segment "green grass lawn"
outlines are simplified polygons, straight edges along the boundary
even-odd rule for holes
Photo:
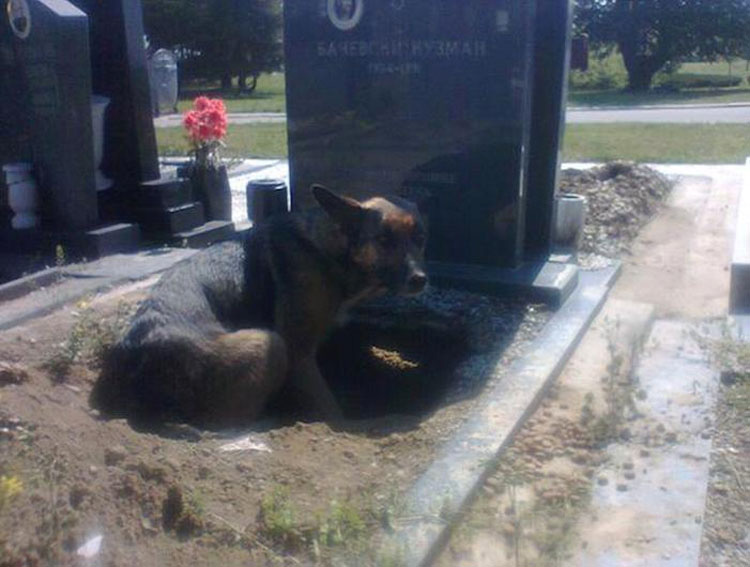
[[[566,128],[563,153],[563,161],[604,161],[614,159],[626,159],[643,162],[664,163],[743,163],[750,150],[750,126],[738,124],[711,125],[629,124],[569,124]],[[287,144],[285,124],[274,124],[230,125],[225,156],[242,158],[257,157],[287,157]],[[160,156],[187,156],[188,147],[182,128],[160,128],[156,130]]]
[[[234,91],[227,93],[222,92],[216,83],[202,86],[191,85],[183,89],[180,93],[180,99],[178,103],[178,111],[183,112],[191,108],[193,99],[201,95],[222,98],[229,112],[285,112],[285,81],[282,73],[260,75],[256,89],[252,93],[239,95]]]
[[[568,98],[569,106],[629,106],[675,104],[722,104],[727,103],[750,102],[750,88],[744,87],[736,88],[714,89],[698,89],[669,93],[658,92],[634,93],[613,90],[605,91],[570,91]]]
[[[603,161],[615,159],[627,159],[641,162],[662,163],[705,163],[716,164],[743,163],[750,152],[750,126],[739,124],[705,125],[700,124],[568,124],[566,128],[563,153],[563,161]]]
[[[229,125],[226,141],[226,147],[222,154],[226,157],[240,158],[263,157],[286,157],[287,150],[286,123],[266,123],[262,124]],[[171,128],[156,128],[157,142],[160,156],[186,156],[189,148],[183,127],[173,127]]]
[[[589,70],[584,73],[577,71],[571,72],[571,85],[568,101],[571,106],[632,106],[648,104],[718,104],[744,102],[750,102],[750,88],[747,81],[747,61],[740,59],[733,61],[731,66],[725,61],[711,63],[707,62],[683,63],[672,76],[662,72],[654,78],[653,86],[657,86],[692,75],[712,75],[718,78],[732,76],[745,79],[742,83],[733,87],[708,86],[703,88],[683,87],[679,90],[641,93],[624,92],[627,82],[627,75],[621,56],[615,50],[602,60],[592,56],[589,61]]]
[[[632,106],[648,104],[714,104],[744,102],[750,102],[750,88],[746,84],[732,88],[712,88],[685,90],[671,93],[660,92],[638,93],[623,92],[621,87],[626,83],[626,75],[619,55],[614,54],[602,62],[592,61],[592,69],[604,69],[608,73],[616,76],[618,87],[604,90],[571,90],[568,99],[570,106]],[[229,112],[285,112],[285,85],[283,73],[261,74],[256,90],[248,95],[239,95],[234,91],[224,94],[216,83],[201,85],[190,85],[181,91],[178,109],[181,113],[190,108],[195,97],[204,94],[208,96],[223,98]],[[725,61],[714,63],[685,63],[680,68],[679,73],[723,75],[729,74],[729,65]],[[732,74],[736,76],[745,76],[750,74],[745,72],[746,61],[738,60],[732,63]]]
[[[731,74],[737,76],[747,76],[750,72],[748,68],[748,61],[742,59],[732,60],[731,66],[727,61],[707,62],[695,62],[683,63],[678,70],[685,73],[708,74],[713,74],[717,75],[724,74]]]

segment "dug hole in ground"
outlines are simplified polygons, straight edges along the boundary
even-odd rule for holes
[[[402,495],[471,412],[482,390],[493,386],[479,379],[499,360],[507,365],[522,354],[551,315],[544,306],[434,289],[414,303],[388,304],[401,321],[396,327],[377,305],[366,311],[353,331],[333,338],[327,369],[352,415],[367,415],[335,429],[324,423],[298,421],[293,414],[273,414],[248,431],[208,432],[180,425],[139,432],[123,420],[104,421],[88,406],[88,394],[97,374],[98,355],[124,327],[130,314],[156,277],[94,295],[0,333],[0,565],[79,565],[92,560],[108,565],[398,565],[398,556],[382,556],[379,539],[393,525],[410,520]],[[578,551],[597,547],[579,534],[595,488],[604,481],[615,492],[633,473],[624,460],[613,469],[607,450],[619,443],[636,445],[643,431],[637,413],[639,391],[630,380],[652,320],[709,321],[726,313],[730,232],[741,177],[735,168],[711,168],[678,178],[674,190],[664,177],[633,164],[616,164],[566,177],[562,187],[588,195],[591,206],[580,262],[591,270],[621,258],[624,270],[611,298],[550,395],[528,423],[483,490],[481,501],[458,526],[438,563],[444,565],[557,565],[565,558],[575,566]],[[417,312],[428,325],[431,348],[414,341],[408,323]],[[367,400],[355,385],[362,376],[378,377],[377,395]],[[672,442],[671,431],[652,423],[653,452]],[[335,366],[336,344],[350,352],[343,365]],[[728,535],[717,516],[715,533]],[[372,345],[355,339],[378,336]]]

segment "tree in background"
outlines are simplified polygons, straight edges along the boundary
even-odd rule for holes
[[[182,74],[186,77],[214,80],[219,79],[224,90],[230,90],[233,78],[237,77],[240,90],[253,90],[260,73],[278,70],[282,63],[281,29],[282,25],[280,0],[143,0],[144,24],[152,48],[169,48],[177,53],[181,63]]]
[[[656,73],[666,68],[673,68],[688,58],[711,60],[741,55],[742,46],[750,33],[750,0],[577,0],[576,17],[577,32],[587,34],[593,45],[603,47],[617,45],[622,56],[628,75],[629,89],[636,91],[648,90]]]

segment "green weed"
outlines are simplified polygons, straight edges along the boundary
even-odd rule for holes
[[[117,306],[115,314],[111,317],[103,318],[91,308],[85,299],[77,304],[77,310],[75,314],[75,321],[65,341],[59,345],[55,351],[44,364],[44,368],[51,373],[54,381],[61,382],[66,379],[74,363],[81,362],[98,365],[107,351],[123,334],[136,306],[125,302],[120,302]]]

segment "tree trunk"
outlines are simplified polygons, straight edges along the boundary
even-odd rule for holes
[[[650,90],[653,78],[656,73],[646,61],[641,64],[637,63],[628,68],[628,90],[641,92]]]
[[[617,1],[616,8],[621,25],[618,32],[617,43],[623,59],[628,75],[628,90],[635,91],[646,91],[650,88],[654,75],[666,62],[666,60],[661,61],[659,55],[660,49],[652,50],[653,55],[644,55],[641,44],[642,36],[642,31],[639,27],[638,18],[635,12],[636,7],[633,3],[626,0]]]
[[[222,91],[228,91],[231,89],[232,83],[232,79],[231,75],[227,74],[223,74],[221,78],[221,87]]]
[[[622,33],[618,41],[618,46],[621,52],[628,75],[628,90],[635,91],[646,91],[650,89],[653,78],[658,71],[662,68],[666,61],[662,61],[658,55],[640,55],[639,50],[637,31],[633,33]]]

